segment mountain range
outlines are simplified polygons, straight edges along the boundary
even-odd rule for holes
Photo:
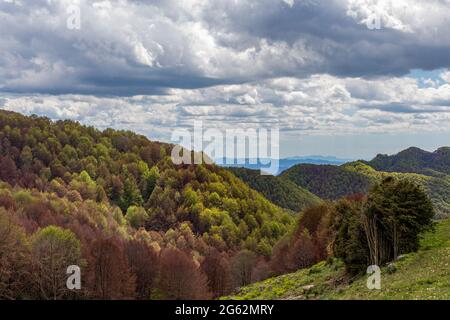
[[[232,173],[245,182],[252,188],[259,192],[275,204],[283,208],[298,212],[305,208],[318,203],[322,200],[316,195],[304,188],[299,186],[290,180],[280,176],[265,175],[261,175],[260,171],[246,168],[228,168]]]
[[[294,210],[302,208],[299,203],[306,204],[314,200],[309,195],[314,195],[324,200],[336,200],[342,197],[358,194],[366,194],[371,186],[388,176],[393,176],[403,179],[410,179],[422,186],[428,194],[434,205],[437,213],[436,217],[441,218],[450,216],[450,161],[450,147],[443,147],[433,152],[429,152],[416,148],[410,148],[395,155],[379,155],[370,161],[359,160],[338,165],[319,164],[309,164],[299,163],[282,172],[279,176],[270,178],[259,177],[259,171],[255,170],[234,168],[230,170],[255,189],[280,206]],[[287,196],[281,190],[293,190],[292,183],[297,187],[294,192],[297,196],[301,190],[302,197],[296,196]]]
[[[375,169],[380,171],[393,172],[418,173],[432,176],[444,174],[449,175],[450,173],[450,147],[442,147],[433,152],[428,152],[415,147],[411,147],[394,155],[387,155],[379,154],[372,160],[367,163]]]
[[[269,159],[263,159],[259,163],[258,159],[245,159],[231,160],[223,159],[219,163],[218,159],[214,160],[220,165],[226,167],[243,167],[248,169],[259,170],[263,170],[269,166],[263,165],[260,163],[271,163],[274,161],[278,161],[278,169],[276,173],[278,175],[284,171],[298,164],[335,165],[341,165],[350,161],[354,161],[354,159],[343,159],[337,158],[333,156],[328,156],[312,155],[310,156],[299,156],[283,158],[277,160]]]

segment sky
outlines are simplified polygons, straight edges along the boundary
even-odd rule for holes
[[[0,108],[28,114],[38,114],[54,119],[71,119],[100,128],[130,129],[156,140],[169,141],[174,130],[192,127],[194,120],[201,120],[206,128],[280,128],[280,156],[329,155],[345,158],[370,158],[379,153],[392,154],[413,145],[431,151],[450,142],[450,0],[214,0],[128,0],[106,1],[64,0],[0,0]]]

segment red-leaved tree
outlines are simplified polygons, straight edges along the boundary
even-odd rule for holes
[[[207,277],[209,290],[212,292],[214,298],[218,297],[223,296],[229,293],[232,287],[231,280],[231,268],[228,256],[224,253],[220,253],[217,249],[211,248],[206,255],[200,267]]]
[[[159,267],[159,258],[157,252],[146,244],[145,242],[137,240],[130,240],[126,246],[126,253],[131,271],[136,278],[136,297],[143,300],[150,299],[153,290],[156,284],[156,279],[158,275]]]
[[[178,249],[171,248],[167,248],[162,251],[160,259],[160,274],[158,284],[158,289],[160,297],[164,299],[175,300],[196,300],[207,299],[211,296],[208,289],[207,280],[206,276],[194,262],[191,257],[191,256]]]
[[[135,292],[135,279],[131,273],[122,249],[117,241],[113,239],[99,239],[94,242],[90,251],[91,255],[89,263],[88,276],[88,284],[89,290],[93,298],[105,300],[114,299],[130,299],[134,298]]]

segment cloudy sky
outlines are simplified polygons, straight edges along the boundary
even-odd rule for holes
[[[279,128],[281,132],[281,156],[320,154],[351,158],[369,158],[378,153],[393,153],[412,145],[431,150],[450,142],[450,0],[207,0],[127,0],[105,1],[63,0],[0,0],[0,108],[31,114],[45,115],[53,119],[72,119],[101,128],[110,127],[135,130],[153,139],[168,141],[176,128],[192,126],[194,119],[203,121],[207,127]]]

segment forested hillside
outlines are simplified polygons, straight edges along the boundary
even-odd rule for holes
[[[431,202],[422,188],[410,180],[388,176],[371,188],[367,195],[355,195],[307,209],[299,216],[296,229],[277,245],[272,258],[272,265],[278,267],[280,276],[239,289],[233,299],[370,299],[374,298],[387,299],[409,298],[424,299],[445,299],[450,295],[448,259],[450,246],[449,237],[449,220],[443,220],[436,224],[432,219],[435,214]],[[366,284],[368,266],[378,266],[381,270],[381,286],[376,290],[369,290]]]
[[[433,152],[428,152],[414,147],[412,147],[391,156],[385,155],[378,155],[372,160],[367,163],[377,170],[391,172],[399,172],[420,173],[428,175],[435,175],[439,173],[450,174],[450,147],[442,147]]]
[[[426,170],[430,175],[415,173],[410,168],[411,172],[391,172],[379,171],[370,166],[368,162],[362,161],[355,161],[338,166],[318,165],[297,165],[282,173],[280,177],[290,180],[300,187],[308,190],[312,193],[324,199],[336,200],[344,196],[350,196],[356,194],[366,194],[371,186],[382,181],[385,177],[392,176],[401,179],[407,179],[413,181],[424,188],[431,200],[436,210],[436,218],[444,218],[450,216],[450,176],[442,172]],[[446,148],[442,148],[438,150],[443,150]]]
[[[71,121],[53,121],[40,117],[28,117],[12,112],[0,111],[0,299],[208,299],[227,295],[237,288],[278,275],[309,267],[323,260],[337,258],[343,261],[347,273],[358,272],[375,258],[383,263],[393,260],[400,254],[417,250],[420,234],[432,228],[432,217],[446,217],[449,207],[450,178],[442,172],[429,176],[421,174],[379,172],[363,162],[348,163],[342,166],[297,165],[277,177],[260,175],[255,171],[235,168],[229,169],[211,165],[174,165],[170,158],[172,145],[152,141],[136,133],[109,129],[102,131]],[[66,288],[66,267],[77,264],[82,270],[82,290],[72,291]],[[383,240],[380,257],[373,257],[373,245],[364,238],[365,228],[374,228]]]
[[[171,150],[171,145],[154,142],[133,133],[109,129],[102,131],[70,121],[53,122],[46,118],[26,117],[16,113],[0,111],[0,179],[2,183],[0,199],[0,231],[6,240],[0,244],[7,254],[0,260],[0,269],[9,275],[5,278],[0,277],[0,296],[8,298],[67,298],[72,294],[65,289],[65,281],[56,285],[43,273],[35,272],[46,268],[54,253],[49,248],[56,246],[60,248],[59,264],[49,271],[49,278],[54,273],[66,274],[63,265],[78,264],[86,269],[83,296],[97,298],[205,298],[225,293],[238,283],[245,283],[266,277],[264,266],[272,251],[272,247],[291,227],[293,218],[289,214],[263,197],[225,169],[212,165],[175,166],[168,156]],[[242,282],[239,270],[248,256],[253,260],[249,267],[259,269],[260,277]],[[120,277],[103,279],[98,272],[99,264]],[[97,286],[106,281],[107,288]],[[26,283],[34,283],[28,291]],[[31,276],[22,282],[20,277]]]
[[[280,176],[289,180],[290,180],[300,187],[304,188],[323,199],[335,200],[345,196],[360,193],[366,193],[371,185],[371,180],[364,175],[354,171],[347,170],[341,166],[325,165],[299,164],[283,172]]]
[[[378,171],[361,161],[357,161],[343,165],[343,168],[357,172],[370,178],[373,184],[379,182],[383,179],[389,176],[396,177],[400,179],[407,179],[414,182],[419,185],[422,186],[430,198],[436,211],[436,218],[444,218],[450,216],[450,176],[442,174],[435,176],[429,176],[421,174],[413,173],[386,172]]]
[[[301,188],[291,181],[285,178],[279,176],[265,175],[261,175],[259,170],[255,170],[244,168],[229,168],[229,170],[246,183],[253,189],[258,191],[271,201],[281,207],[289,209],[299,213],[303,209],[315,204],[319,203],[321,199],[307,190],[302,188]]]

